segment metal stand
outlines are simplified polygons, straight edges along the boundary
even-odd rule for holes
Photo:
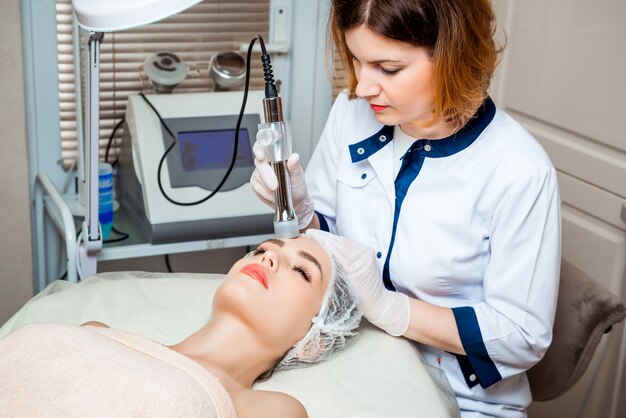
[[[97,272],[97,260],[98,254],[102,248],[102,240],[98,217],[98,183],[99,153],[99,80],[100,44],[103,38],[103,34],[99,32],[90,32],[88,48],[88,61],[87,68],[88,72],[87,89],[88,100],[86,116],[86,123],[88,134],[88,138],[86,146],[85,167],[86,174],[85,183],[85,209],[85,220],[82,226],[81,240],[79,250],[79,262],[78,271],[81,279],[91,276]]]

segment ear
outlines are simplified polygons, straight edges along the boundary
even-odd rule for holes
[[[297,343],[294,349],[295,358],[304,363],[317,363],[322,360],[324,356],[328,351],[329,346],[328,341],[328,335],[322,333],[319,328],[314,325],[304,339]]]

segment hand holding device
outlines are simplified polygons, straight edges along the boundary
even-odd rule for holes
[[[346,272],[348,278],[358,296],[357,305],[363,312],[365,317],[372,323],[393,336],[399,336],[404,334],[408,328],[410,319],[410,303],[407,295],[385,289],[373,249],[344,237],[313,229],[305,231],[305,236],[313,237],[324,245]]]
[[[289,174],[291,191],[295,213],[298,219],[298,225],[300,229],[305,228],[310,223],[314,213],[313,201],[308,194],[303,170],[297,153],[291,153],[288,158],[286,166]],[[259,199],[271,208],[275,207],[274,195],[278,187],[278,180],[275,172],[270,165],[265,154],[265,147],[257,141],[253,147],[253,152],[255,156],[255,169],[251,178],[251,184],[255,192]]]

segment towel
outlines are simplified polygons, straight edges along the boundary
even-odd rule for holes
[[[54,324],[31,324],[18,329],[0,341],[0,417],[203,417],[236,418],[235,408],[227,391],[213,374],[191,359],[149,339],[114,329]]]

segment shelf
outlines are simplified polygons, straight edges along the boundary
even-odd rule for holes
[[[57,277],[49,272],[49,265],[47,261],[45,247],[46,243],[45,230],[45,224],[46,218],[50,221],[59,235],[64,240],[67,268],[67,281],[74,283],[78,282],[80,265],[79,261],[80,245],[77,234],[82,226],[83,216],[74,216],[70,207],[76,212],[79,203],[76,198],[61,196],[45,174],[40,173],[36,176],[35,187],[35,204],[37,256],[36,291],[39,292]],[[145,235],[131,219],[123,207],[119,207],[114,213],[114,224],[116,229],[129,235],[124,241],[105,243],[97,254],[97,261],[104,261],[128,259],[152,256],[248,246],[254,246],[272,237],[271,233],[200,240],[155,244],[150,243]]]
[[[264,234],[202,240],[155,244],[149,242],[142,231],[131,221],[124,208],[122,207],[114,212],[114,224],[116,229],[129,234],[129,238],[123,241],[111,243],[105,243],[101,251],[98,256],[98,261],[106,261],[135,258],[168,254],[182,253],[227,248],[231,248],[252,245],[256,245],[273,236],[270,234]],[[115,238],[116,234],[113,231],[111,237]]]

